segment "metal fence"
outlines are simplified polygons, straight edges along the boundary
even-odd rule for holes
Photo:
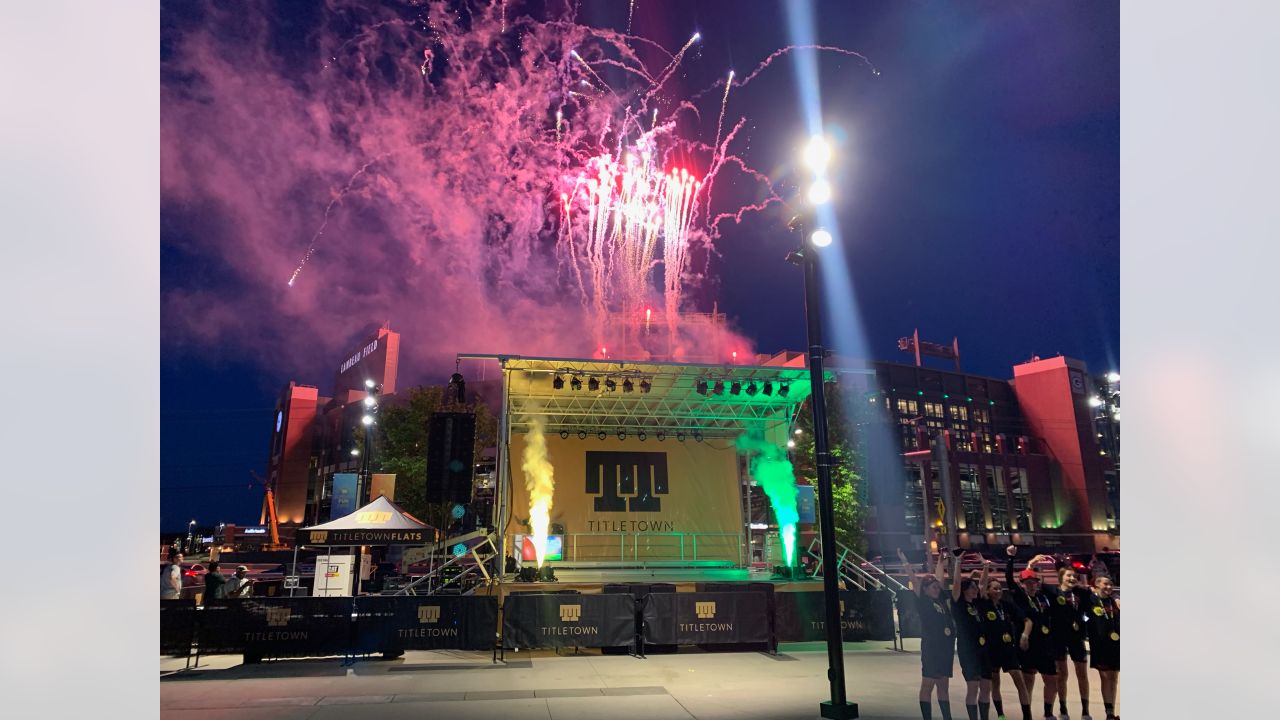
[[[699,562],[715,561],[728,562],[740,566],[744,564],[742,535],[732,533],[703,533],[648,532],[644,533],[573,533],[566,535],[564,562],[626,562],[649,563]]]

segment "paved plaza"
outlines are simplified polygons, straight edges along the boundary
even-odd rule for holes
[[[783,644],[777,656],[760,653],[709,653],[683,650],[675,655],[651,655],[646,659],[564,651],[507,652],[505,663],[492,664],[489,653],[453,651],[409,652],[397,660],[361,659],[349,664],[338,658],[277,661],[245,666],[237,654],[201,658],[199,668],[184,671],[185,659],[161,658],[160,702],[162,718],[328,720],[343,718],[419,718],[539,720],[668,720],[745,718],[783,720],[817,717],[818,702],[827,697],[825,646],[819,643]],[[907,652],[896,652],[885,642],[847,643],[845,658],[849,692],[864,718],[919,719],[917,698],[919,671],[918,640],[907,640]],[[953,718],[964,718],[964,685],[957,665],[951,688]],[[1103,717],[1096,672],[1091,677],[1094,717]],[[1011,683],[1005,679],[1005,709],[1020,717]],[[1074,676],[1069,691],[1071,717],[1078,718],[1079,707]],[[1041,696],[1037,690],[1034,707],[1039,708]]]

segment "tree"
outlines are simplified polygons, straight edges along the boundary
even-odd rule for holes
[[[825,387],[833,499],[833,510],[836,540],[860,554],[865,552],[865,538],[863,532],[865,485],[863,474],[863,455],[859,450],[861,434],[856,432],[858,422],[850,422],[846,411],[848,407],[840,385],[828,382]],[[817,474],[811,398],[798,409],[796,424],[802,433],[792,436],[796,444],[793,450],[793,463],[798,474],[817,485]]]
[[[476,416],[474,457],[478,459],[484,449],[497,445],[497,419],[485,404],[475,402],[464,405],[446,402],[444,388],[437,386],[420,386],[407,389],[403,396],[391,398],[379,409],[378,421],[375,426],[373,463],[379,472],[396,474],[396,502],[409,513],[442,530],[449,526],[452,503],[428,503],[426,499],[426,455],[431,415],[437,412],[473,412]],[[355,428],[357,445],[363,453],[363,428]]]

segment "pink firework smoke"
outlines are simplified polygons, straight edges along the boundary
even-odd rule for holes
[[[434,360],[459,351],[599,355],[601,347],[620,348],[632,357],[721,358],[726,347],[751,347],[721,322],[682,328],[682,319],[697,314],[701,274],[688,271],[693,256],[710,258],[721,221],[760,210],[778,199],[767,179],[730,150],[744,122],[738,119],[720,138],[729,92],[726,84],[712,144],[700,140],[698,101],[668,97],[670,84],[698,37],[673,52],[627,33],[578,24],[569,14],[534,19],[515,2],[375,6],[333,0],[295,47],[280,50],[268,3],[247,7],[200,6],[197,19],[165,18],[162,90],[162,212],[167,245],[211,271],[166,279],[163,322],[167,340],[202,348],[253,343],[271,348],[273,361],[311,369],[316,357],[334,356],[369,324],[389,320],[404,334],[409,360]],[[713,185],[726,172],[757,186],[757,204],[718,206]],[[632,333],[625,319],[642,316],[643,327]]]

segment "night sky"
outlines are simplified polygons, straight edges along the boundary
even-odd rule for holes
[[[448,265],[462,254],[455,238],[483,237],[476,246],[495,242],[482,223],[447,227],[422,198],[453,182],[446,157],[432,157],[354,182],[358,196],[336,206],[315,256],[292,288],[284,286],[338,190],[369,159],[396,149],[387,138],[410,134],[436,106],[419,107],[408,88],[424,58],[418,46],[388,38],[364,76],[354,69],[371,16],[324,16],[308,2],[270,2],[227,16],[207,6],[173,2],[162,5],[162,168],[161,529],[182,530],[187,521],[256,523],[262,496],[249,472],[265,473],[275,394],[290,378],[329,391],[334,369],[354,343],[385,320],[403,334],[400,387],[446,377],[453,353],[513,351],[461,326],[483,325],[499,343],[527,341],[477,314],[485,284],[461,288],[438,279],[468,274]],[[958,335],[966,371],[1006,378],[1012,365],[1034,355],[1077,357],[1096,372],[1119,367],[1119,14],[1113,3],[815,2],[818,42],[865,54],[879,74],[852,56],[819,53],[823,117],[842,134],[838,209],[855,296],[871,356],[910,363],[895,341],[919,326],[923,338],[946,343]],[[779,206],[722,226],[708,279],[687,295],[696,309],[709,310],[713,299],[759,352],[804,348],[801,274],[781,259],[792,244]],[[792,43],[780,3],[636,0],[632,32],[676,51],[695,30],[703,35],[665,91],[691,97],[734,69],[740,78],[773,52]],[[725,121],[748,119],[730,150],[773,180],[780,194],[795,191],[794,168],[805,130],[790,56],[782,56],[746,87],[732,89]],[[523,279],[514,269],[537,267],[537,251],[527,265],[509,264],[496,276],[504,313],[539,328],[544,337],[514,351],[555,349],[556,287]],[[628,2],[584,2],[579,24],[625,30]],[[719,179],[713,200],[755,202],[760,189],[740,176]],[[714,135],[719,89],[701,99],[700,136]],[[377,18],[421,14],[398,4]],[[511,15],[544,13],[511,0]],[[627,82],[618,73],[601,72],[610,85]]]

